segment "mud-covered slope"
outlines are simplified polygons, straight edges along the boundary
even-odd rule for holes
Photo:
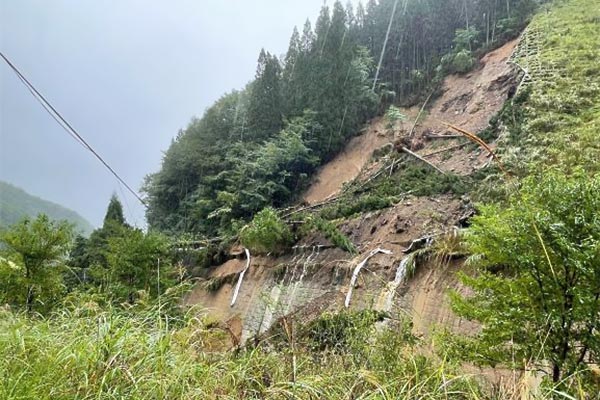
[[[321,234],[309,235],[296,245],[291,253],[278,257],[253,257],[241,284],[235,304],[231,305],[235,287],[246,263],[244,254],[212,269],[207,280],[199,283],[185,300],[189,304],[200,304],[211,315],[238,327],[235,334],[243,340],[266,331],[279,316],[293,313],[302,320],[308,320],[327,310],[344,308],[346,303],[353,309],[373,308],[394,314],[407,312],[413,316],[415,331],[425,335],[435,323],[470,332],[474,326],[455,317],[450,311],[446,294],[449,289],[463,290],[454,276],[461,263],[452,258],[420,260],[413,277],[411,272],[418,249],[436,239],[442,242],[452,242],[453,231],[471,210],[468,199],[446,194],[429,196],[404,196],[392,206],[382,210],[363,213],[341,223],[338,228],[356,245],[359,254],[353,255],[336,248]],[[487,163],[487,156],[471,146],[463,146],[465,138],[439,137],[452,134],[444,123],[451,123],[473,132],[480,132],[488,126],[490,120],[502,107],[515,83],[515,71],[506,63],[517,42],[512,41],[483,57],[478,67],[467,75],[447,77],[443,84],[442,94],[432,101],[414,131],[413,143],[420,142],[414,150],[447,173],[467,175]],[[338,195],[345,183],[354,179],[365,180],[377,169],[381,162],[373,159],[373,152],[408,133],[411,129],[420,107],[402,110],[408,117],[396,132],[386,132],[382,119],[376,120],[348,144],[348,148],[320,170],[313,185],[303,197],[307,204],[318,203]],[[383,250],[370,258],[359,273],[349,299],[348,295],[353,270],[375,249]]]
[[[345,183],[350,182],[358,177],[361,171],[368,163],[374,151],[392,140],[390,134],[386,132],[383,121],[379,118],[375,118],[359,136],[352,138],[344,150],[331,161],[323,166],[317,173],[315,177],[314,182],[302,198],[309,204],[314,204],[325,200],[339,193]]]

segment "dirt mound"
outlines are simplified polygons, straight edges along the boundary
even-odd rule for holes
[[[303,200],[309,204],[314,204],[325,200],[339,193],[345,183],[354,180],[369,161],[375,150],[390,142],[392,138],[386,133],[381,118],[376,118],[369,124],[369,128],[359,136],[352,138],[344,150],[331,161],[322,167],[317,173],[315,177],[314,183],[304,195]]]

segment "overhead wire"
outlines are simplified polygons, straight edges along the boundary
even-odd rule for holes
[[[141,204],[147,207],[146,203],[136,191],[131,188],[131,187],[99,154],[57,110],[52,105],[19,70],[1,51],[0,56],[14,72],[32,95],[61,127],[75,140],[81,145],[93,154],[116,179],[126,187]]]
[[[137,218],[135,218],[133,213],[129,205],[129,203],[121,185],[120,182],[117,182],[117,186],[123,200],[125,204],[129,217],[129,221],[135,225],[133,226],[138,226],[137,221],[138,223]]]
[[[83,142],[77,138],[77,136],[72,133],[63,123],[51,110],[39,97],[32,88],[28,85],[26,80],[22,76],[18,75],[18,77],[32,95],[34,98],[59,125],[76,141],[82,146],[87,149],[87,148]]]

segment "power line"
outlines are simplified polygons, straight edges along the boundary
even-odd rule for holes
[[[63,117],[40,92],[39,92],[4,54],[0,51],[0,55],[8,65],[15,73],[33,96],[62,128],[75,140],[94,155],[116,178],[120,182],[128,189],[141,204],[147,207],[147,205],[137,192],[130,187],[117,173],[79,133]]]

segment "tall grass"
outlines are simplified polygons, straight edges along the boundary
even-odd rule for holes
[[[0,311],[0,399],[20,399],[316,399],[472,399],[507,398],[506,393],[488,389],[476,377],[460,373],[459,368],[445,360],[436,360],[417,353],[414,340],[407,340],[406,334],[395,329],[373,330],[368,339],[354,342],[345,352],[314,351],[300,345],[272,347],[261,346],[233,351],[209,351],[213,342],[224,332],[208,328],[210,324],[194,313],[178,317],[167,316],[156,306],[140,310],[125,310],[109,306],[101,308],[95,302],[87,302],[75,307],[66,308],[48,317],[35,317],[8,310]]]
[[[307,399],[376,398],[386,399],[427,397],[433,399],[482,398],[479,387],[469,378],[454,375],[443,365],[435,365],[423,356],[413,356],[400,335],[384,334],[378,341],[363,344],[362,349],[352,353],[313,353],[301,350],[296,353],[296,363],[292,368],[289,351],[284,348],[276,351],[259,347],[235,352],[208,353],[204,351],[216,337],[198,317],[186,316],[179,319],[164,318],[156,307],[134,313],[110,307],[103,310],[89,303],[73,309],[65,309],[47,318],[36,318],[4,310],[0,316],[0,399],[180,399],[303,398]]]

